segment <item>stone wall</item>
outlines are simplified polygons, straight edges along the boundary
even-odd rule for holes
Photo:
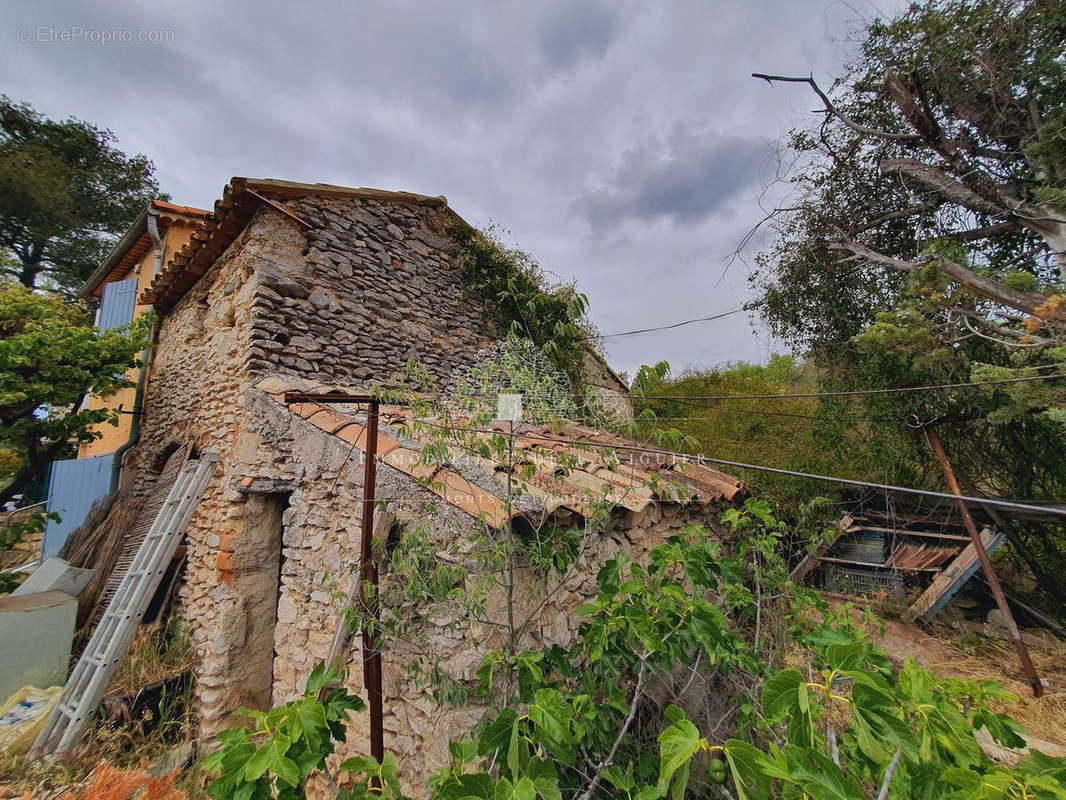
[[[361,502],[362,453],[283,409],[263,394],[252,402],[263,442],[302,466],[284,518],[280,593],[274,644],[274,704],[298,698],[314,664],[326,659],[358,555]],[[428,610],[428,620],[386,645],[383,655],[384,721],[385,745],[400,761],[405,791],[416,797],[426,796],[426,782],[435,769],[448,762],[448,741],[469,734],[485,714],[489,703],[475,694],[475,673],[486,655],[506,645],[507,606],[503,588],[489,592],[482,622],[471,621],[461,609],[442,604]],[[718,537],[720,506],[681,507],[677,504],[654,504],[639,513],[616,509],[604,531],[589,536],[577,567],[561,587],[521,566],[516,573],[515,618],[532,620],[519,644],[526,649],[571,644],[579,621],[573,609],[596,596],[596,574],[609,558],[622,551],[637,559],[690,524],[703,523]],[[435,547],[448,552],[478,524],[474,518],[447,504],[402,473],[382,463],[378,470],[377,496],[401,526],[426,523]],[[339,758],[369,751],[369,720],[366,713],[355,718]],[[348,686],[366,698],[362,680],[361,649],[357,640],[350,649]],[[432,692],[444,685],[467,693],[467,701],[455,705],[435,699]],[[439,672],[435,685],[428,677],[435,667]],[[388,582],[390,574],[386,565],[380,579]]]
[[[162,319],[152,357],[140,442],[127,458],[124,478],[139,494],[151,493],[155,476],[172,449],[192,443],[198,452],[217,451],[223,459],[187,530],[187,568],[179,593],[191,640],[201,659],[196,699],[205,735],[237,722],[231,715],[241,704],[262,707],[297,696],[314,664],[326,657],[337,622],[338,605],[358,553],[363,467],[359,451],[290,414],[255,386],[271,373],[353,386],[388,378],[414,357],[445,381],[491,341],[475,305],[462,292],[453,252],[444,234],[439,210],[366,201],[305,199],[291,202],[292,210],[315,226],[307,231],[275,210],[263,207],[215,264]],[[408,669],[419,659],[459,686],[469,686],[484,654],[502,646],[501,628],[452,617],[442,609],[408,640],[390,643],[385,653],[386,745],[402,759],[407,790],[423,796],[426,777],[447,758],[447,741],[467,733],[485,711],[478,703],[454,707],[434,701],[424,679]],[[574,633],[573,608],[593,594],[598,566],[621,549],[639,556],[690,521],[712,522],[718,510],[652,506],[640,514],[618,512],[607,531],[589,539],[580,568],[534,617],[523,645],[566,643]],[[379,467],[379,493],[402,524],[428,520],[435,535],[452,540],[474,521],[389,466]],[[519,613],[538,607],[544,585],[526,572],[520,572]],[[346,752],[367,752],[367,719],[355,719]],[[357,645],[351,663],[350,687],[363,695]],[[497,620],[504,613],[501,596],[490,597],[489,612]]]
[[[454,243],[447,232],[447,213],[437,208],[362,199],[309,198],[289,201],[289,207],[314,227],[307,231],[306,261],[298,272],[262,259],[259,268],[249,365],[254,370],[351,385],[385,380],[402,371],[410,358],[422,362],[437,379],[447,382],[459,368],[474,361],[478,352],[492,342],[480,305],[463,292]]]
[[[179,593],[193,643],[202,661],[197,694],[205,732],[228,724],[231,712],[241,705],[268,706],[271,693],[275,605],[286,615],[285,590],[278,599],[279,579],[292,581],[290,555],[326,544],[322,557],[338,552],[329,545],[339,518],[346,535],[358,530],[358,507],[305,516],[302,496],[335,483],[336,471],[322,478],[313,458],[262,445],[256,413],[248,408],[248,392],[264,370],[324,381],[353,382],[388,379],[412,358],[421,359],[442,379],[460,365],[470,363],[488,340],[475,307],[461,294],[448,243],[438,236],[440,211],[358,200],[299,200],[294,210],[317,226],[309,232],[273,209],[263,207],[215,264],[161,320],[144,403],[140,441],[127,458],[124,479],[139,494],[151,493],[157,473],[173,448],[192,443],[197,452],[218,451],[223,460],[187,531],[187,571]],[[249,477],[276,487],[298,486],[265,499],[243,489]],[[307,659],[295,657],[289,671],[301,670]],[[283,520],[289,521],[285,542],[279,542]],[[306,628],[314,637],[332,636]],[[359,483],[347,487],[359,497]],[[307,617],[302,625],[321,622]]]
[[[279,513],[266,502],[247,502],[247,496],[234,488],[264,457],[250,421],[245,397],[253,382],[247,368],[259,254],[298,270],[303,262],[304,237],[291,223],[273,211],[260,213],[201,280],[162,319],[151,357],[149,381],[144,401],[140,441],[127,458],[122,479],[139,494],[151,493],[156,475],[173,448],[192,445],[196,453],[215,451],[223,458],[188,527],[186,568],[179,595],[190,638],[201,660],[197,689],[198,708],[206,732],[226,724],[227,714],[241,705],[268,706],[271,686],[273,623],[268,630],[249,620],[248,609],[276,604],[280,525]]]

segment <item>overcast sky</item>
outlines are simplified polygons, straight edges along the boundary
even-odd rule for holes
[[[826,86],[852,52],[849,35],[861,18],[893,10],[894,0],[827,3],[823,0],[766,0],[644,3],[591,0],[508,3],[383,0],[301,4],[272,2],[180,3],[107,2],[47,3],[6,0],[0,8],[0,91],[53,117],[75,116],[112,130],[126,152],[143,152],[154,160],[160,185],[176,202],[209,208],[233,175],[384,188],[447,196],[451,207],[475,225],[497,224],[548,270],[579,285],[590,297],[593,319],[605,334],[732,310],[750,299],[746,264],[726,262],[745,232],[760,219],[759,196],[776,174],[778,145],[791,127],[810,124],[816,101],[800,87],[770,86],[748,77],[754,71],[817,76]],[[775,346],[758,323],[743,314],[674,331],[608,340],[609,359],[621,371],[665,358],[676,367],[765,360]]]

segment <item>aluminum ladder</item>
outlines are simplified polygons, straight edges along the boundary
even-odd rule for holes
[[[30,756],[57,758],[67,753],[78,742],[85,727],[96,711],[131,641],[179,543],[187,525],[220,460],[217,454],[210,452],[197,461],[188,461],[179,475],[100,620],[66,684],[60,699],[34,743]]]

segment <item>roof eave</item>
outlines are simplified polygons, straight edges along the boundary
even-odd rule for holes
[[[160,311],[168,311],[239,235],[264,200],[309,197],[327,197],[375,200],[438,207],[451,214],[458,220],[467,224],[449,208],[445,197],[359,187],[346,187],[320,183],[313,184],[271,179],[259,179],[234,176],[224,188],[222,196],[200,225],[192,240],[173,256],[162,271],[142,293],[140,302],[154,305]]]
[[[150,202],[141,212],[131,226],[117,243],[102,263],[85,282],[79,290],[79,295],[85,298],[90,298],[97,288],[101,285],[125,254],[147,231],[147,223],[148,211],[151,206]]]

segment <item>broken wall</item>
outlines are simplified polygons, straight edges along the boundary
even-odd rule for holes
[[[298,698],[313,667],[327,657],[359,555],[363,452],[307,422],[261,392],[253,402],[263,441],[304,467],[285,516],[283,562],[275,642],[273,703],[282,703]],[[487,654],[506,647],[508,607],[502,586],[489,591],[481,621],[471,621],[465,611],[444,602],[424,609],[426,620],[385,645],[382,658],[385,746],[399,759],[404,789],[414,797],[424,796],[427,779],[449,760],[448,741],[468,735],[485,715],[491,701],[476,696],[475,673]],[[545,577],[522,565],[516,570],[515,620],[530,620],[519,639],[519,649],[572,644],[580,621],[574,609],[597,596],[596,574],[606,561],[620,552],[636,559],[692,524],[704,524],[716,538],[725,539],[718,521],[722,504],[681,506],[676,503],[653,503],[639,513],[616,508],[603,529],[589,533],[576,566],[560,586],[558,575]],[[475,518],[447,503],[407,475],[383,463],[378,466],[377,496],[400,526],[426,525],[432,549],[452,553],[478,524]],[[366,713],[354,716],[347,741],[336,757],[369,753],[369,719]],[[360,645],[357,637],[349,651],[347,687],[365,699]],[[383,583],[391,577],[386,558],[380,575]]]

